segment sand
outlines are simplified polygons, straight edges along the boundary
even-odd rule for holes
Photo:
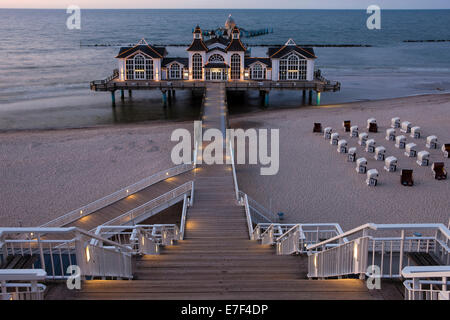
[[[416,158],[408,158],[402,154],[405,150],[396,149],[393,142],[385,141],[385,131],[390,125],[390,118],[397,116],[423,128],[423,137],[417,140],[407,137],[407,142],[415,142],[419,150],[428,150],[431,154],[431,161],[445,161],[446,169],[450,170],[450,159],[444,159],[441,150],[429,150],[425,148],[425,137],[432,134],[436,135],[441,143],[450,143],[450,94],[422,96],[330,106],[312,107],[261,113],[232,118],[229,124],[233,127],[280,128],[280,170],[276,176],[261,176],[257,165],[241,165],[237,167],[239,187],[260,203],[276,212],[285,212],[285,222],[300,223],[325,222],[337,222],[346,230],[368,222],[379,223],[448,223],[450,215],[450,179],[443,181],[433,180],[431,167],[419,167],[416,163]],[[366,153],[357,143],[357,138],[351,138],[342,129],[342,120],[351,120],[353,125],[358,125],[361,132],[366,131],[366,120],[372,117],[377,118],[379,133],[368,135],[376,140],[376,144],[386,146],[386,156],[393,155],[399,159],[399,168],[410,168],[414,170],[415,187],[405,187],[400,184],[399,172],[391,173],[383,170],[384,162],[375,160],[372,154]],[[312,133],[313,122],[321,122],[323,127],[332,126],[345,139],[349,142],[349,147],[357,147],[357,156],[368,158],[368,169],[375,168],[380,173],[377,187],[368,187],[365,182],[366,175],[355,172],[355,163],[346,162],[346,156],[337,152],[337,146],[333,146],[320,135]]]
[[[450,95],[432,95],[397,99],[263,112],[232,117],[230,123],[232,127],[253,128],[280,128],[280,170],[276,176],[260,176],[260,166],[238,165],[238,179],[240,188],[265,206],[286,213],[286,222],[338,222],[345,230],[367,222],[383,223],[448,222],[450,203],[450,180],[437,181],[432,178],[430,167],[419,167],[413,159],[406,158],[400,150],[394,148],[394,143],[384,140],[385,130],[390,124],[390,119],[395,116],[421,126],[424,136],[435,133],[441,142],[450,142]],[[173,123],[162,122],[79,129],[6,132],[0,134],[0,226],[37,226],[159,171],[173,166],[170,157],[171,146],[170,135],[175,128],[185,128],[192,130],[193,122],[181,122]],[[350,146],[357,146],[358,154],[367,158],[369,168],[377,168],[380,174],[378,187],[372,188],[365,185],[365,175],[355,173],[355,164],[346,162],[345,157],[320,136],[312,133],[313,122],[322,122],[323,126],[333,126],[343,135],[342,120],[350,120],[363,131],[369,117],[376,117],[381,132],[372,135],[378,143],[387,148],[387,155],[394,154],[399,160],[399,167],[414,168],[415,187],[409,188],[400,186],[398,173],[384,172],[382,162],[377,162],[357,145],[356,139],[345,138]],[[450,160],[443,158],[440,150],[431,151],[432,160],[444,161],[450,170]],[[425,149],[425,138],[416,141],[420,150]]]
[[[9,132],[0,134],[0,226],[37,226],[138,181],[157,172],[174,166],[170,159],[171,144],[170,135],[174,129],[182,127],[191,128],[191,122],[161,123],[104,127],[100,128]]]

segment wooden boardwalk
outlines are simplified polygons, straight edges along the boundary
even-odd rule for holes
[[[47,299],[61,298],[74,299],[262,299],[270,300],[279,299],[375,299],[382,298],[373,291],[369,291],[363,281],[354,279],[338,280],[306,280],[307,264],[307,256],[277,256],[273,247],[249,240],[244,207],[236,203],[231,165],[203,165],[196,171],[194,205],[188,210],[186,226],[185,239],[172,246],[164,247],[160,255],[145,255],[134,260],[134,280],[129,281],[113,280],[102,280],[84,281],[80,291],[66,289],[64,285],[50,288]],[[204,122],[206,128],[214,127],[224,129],[225,119],[224,89],[223,85],[214,85],[207,88]]]

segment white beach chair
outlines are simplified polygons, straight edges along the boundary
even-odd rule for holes
[[[393,156],[390,156],[385,159],[385,164],[384,169],[389,172],[395,172],[397,168],[397,162],[398,164],[397,158]]]
[[[378,177],[379,175],[377,170],[375,169],[371,169],[367,171],[367,175],[366,184],[369,186],[376,186],[377,184]]]
[[[417,153],[416,147],[418,146],[414,143],[409,143],[405,145],[405,150],[404,154],[408,157],[416,157]]]
[[[363,132],[359,134],[359,139],[358,144],[362,146],[366,146],[366,142],[368,139],[368,134],[364,132]]]
[[[366,173],[367,169],[367,159],[363,157],[356,160],[356,169],[355,169],[358,173],[362,173],[362,174]]]
[[[403,121],[401,124],[401,132],[406,133],[410,133],[411,131],[411,126],[412,126],[410,122],[408,121]]]
[[[429,165],[429,161],[430,153],[427,151],[421,151],[417,153],[417,159],[416,163],[421,166],[427,166]]]
[[[331,127],[326,127],[324,130],[324,138],[328,140],[331,139],[332,129]]]
[[[356,160],[356,147],[351,147],[353,148],[349,148],[348,151],[347,161],[350,162],[355,162]]]
[[[359,126],[352,126],[350,129],[350,137],[357,137],[359,136],[358,127]]]
[[[403,135],[399,135],[401,136],[397,136],[396,139],[395,147],[399,148],[400,149],[404,149],[405,147],[406,141],[406,137]]]
[[[394,129],[391,128],[386,130],[386,135],[385,139],[389,141],[395,141],[395,137],[396,137],[395,133],[395,129]]]
[[[441,149],[443,153],[445,158],[450,158],[450,144],[443,144]]]
[[[421,128],[419,126],[415,126],[411,128],[411,132],[410,137],[417,139],[419,139],[421,136]]]
[[[427,137],[426,142],[426,147],[430,149],[437,149],[438,147],[438,141],[436,136],[435,135],[431,135]]]
[[[375,152],[375,145],[376,143],[374,139],[370,139],[366,141],[366,146],[365,151],[371,153]]]
[[[373,123],[377,124],[375,123],[377,123],[375,118],[369,118],[367,121],[367,129],[371,128],[370,127],[370,124]]]
[[[394,128],[400,128],[400,119],[399,117],[395,117],[391,119],[391,127]]]
[[[347,153],[347,149],[349,147],[347,147],[348,145],[346,140],[343,139],[338,141],[338,146],[337,151],[340,153],[345,153],[343,154]]]
[[[338,145],[339,137],[339,133],[335,133],[337,132],[333,133],[332,132],[331,137],[330,144],[333,145]]]
[[[385,160],[385,156],[386,150],[384,146],[379,146],[375,148],[375,154],[374,158],[379,161],[383,161]]]

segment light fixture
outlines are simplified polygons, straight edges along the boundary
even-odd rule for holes
[[[87,248],[85,250],[86,256],[86,261],[89,262],[90,260],[90,254],[89,245],[85,247]]]
[[[353,251],[354,259],[357,259],[358,257],[358,245],[355,241],[354,245],[354,249]]]

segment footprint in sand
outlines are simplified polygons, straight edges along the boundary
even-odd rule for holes
[[[158,146],[154,146],[148,150],[146,151],[149,152],[154,152],[159,151],[160,148]]]

